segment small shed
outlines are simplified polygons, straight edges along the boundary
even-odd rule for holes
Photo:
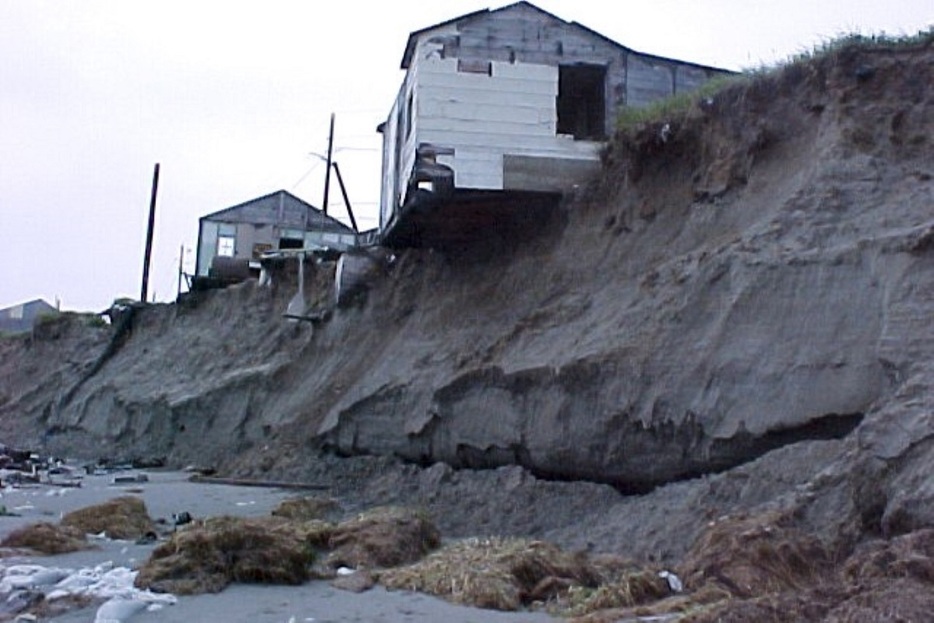
[[[597,170],[600,146],[613,129],[619,107],[642,105],[696,88],[714,76],[730,73],[722,69],[636,52],[576,22],[568,22],[524,0],[495,10],[477,11],[410,33],[400,65],[407,72],[387,120],[378,129],[384,135],[380,223],[385,243],[402,245],[436,241],[473,226],[484,227],[484,218],[523,203],[537,208]]]
[[[248,262],[251,268],[259,269],[259,259],[263,253],[276,250],[327,247],[341,252],[356,246],[357,234],[352,228],[286,191],[280,190],[269,194],[204,216],[199,219],[199,229],[196,266],[196,277],[207,277],[216,258],[226,258]]]
[[[45,315],[58,314],[58,308],[41,299],[36,299],[0,310],[0,333],[17,333],[30,331],[39,317]]]

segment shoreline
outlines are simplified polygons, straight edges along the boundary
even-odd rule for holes
[[[542,623],[559,620],[542,612],[502,612],[455,605],[432,596],[377,587],[358,594],[333,588],[327,580],[314,580],[298,586],[235,584],[216,594],[177,597],[179,602],[154,612],[141,612],[128,619],[133,622],[188,623],[192,621],[218,622],[283,623],[362,621],[429,623],[440,621],[455,623]],[[20,488],[5,488],[0,495],[0,503],[19,515],[0,517],[0,538],[17,528],[42,521],[57,522],[64,513],[125,495],[133,495],[142,498],[152,519],[170,518],[173,513],[188,512],[196,519],[224,515],[247,517],[265,516],[283,500],[297,495],[296,489],[194,481],[185,472],[154,470],[138,472],[147,474],[148,481],[129,484],[112,484],[114,474],[85,476],[80,487],[61,487],[43,484]],[[49,556],[13,556],[0,560],[1,565],[29,564],[72,569],[95,566],[107,562],[133,569],[147,559],[155,544],[139,545],[125,541],[98,541],[99,549]],[[48,623],[81,623],[94,620],[98,604],[45,619]]]

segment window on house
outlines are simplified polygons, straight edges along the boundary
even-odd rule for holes
[[[601,140],[605,138],[605,123],[606,119],[605,98],[606,67],[597,65],[561,65],[559,69],[559,80],[557,102],[557,133],[571,135],[578,140]]]
[[[286,238],[284,237],[279,239],[279,249],[299,249],[303,248],[304,244],[304,240],[297,238]]]
[[[235,237],[231,236],[218,236],[217,255],[223,257],[234,257],[235,251]]]

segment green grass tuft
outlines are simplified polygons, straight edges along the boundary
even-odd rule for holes
[[[622,107],[617,115],[616,129],[626,132],[647,124],[675,121],[686,116],[699,101],[712,97],[721,91],[740,82],[751,80],[774,74],[784,69],[827,58],[832,59],[845,51],[859,49],[901,48],[934,45],[934,27],[914,34],[894,36],[883,33],[868,35],[857,33],[847,33],[821,43],[808,50],[793,55],[783,62],[771,66],[765,65],[754,68],[744,69],[741,73],[717,77],[707,82],[694,91],[677,94],[642,107]]]
[[[684,116],[695,106],[698,101],[711,97],[722,90],[747,78],[744,74],[719,76],[710,80],[697,89],[692,91],[678,94],[654,102],[644,107],[622,107],[618,114],[616,124],[617,129],[625,131],[645,124],[668,121]]]

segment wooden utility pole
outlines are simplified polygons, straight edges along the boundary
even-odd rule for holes
[[[144,303],[147,301],[150,263],[154,230],[156,202],[159,178],[160,164],[156,163],[154,169],[151,198],[149,213],[146,242],[144,256],[142,281],[140,301]]]
[[[328,208],[330,178],[330,174],[332,162],[333,144],[334,134],[335,114],[331,112],[328,148],[326,162],[326,172],[322,210],[324,214],[327,214]]]

